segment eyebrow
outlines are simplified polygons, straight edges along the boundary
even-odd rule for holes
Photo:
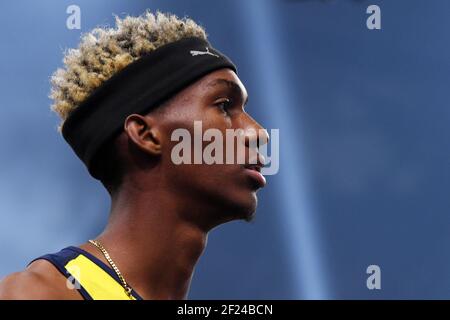
[[[206,85],[206,87],[213,87],[217,85],[225,85],[230,88],[233,92],[238,94],[243,97],[244,95],[244,93],[240,86],[234,81],[229,80],[220,78],[221,79],[217,79],[213,80]],[[244,102],[244,107],[248,102],[248,94]]]

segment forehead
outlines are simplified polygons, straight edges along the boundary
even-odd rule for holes
[[[204,94],[214,89],[222,87],[228,87],[231,89],[239,90],[242,94],[245,100],[248,94],[246,89],[242,82],[239,78],[235,72],[230,69],[221,69],[208,74],[200,79],[192,86],[192,90],[199,94]]]

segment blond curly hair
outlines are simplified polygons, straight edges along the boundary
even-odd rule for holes
[[[207,40],[206,31],[194,21],[186,17],[180,18],[172,14],[158,12],[154,14],[148,11],[137,17],[127,16],[123,19],[115,16],[116,28],[105,28],[99,27],[82,36],[78,49],[67,49],[63,59],[65,68],[60,68],[55,71],[51,78],[52,87],[50,97],[53,101],[51,109],[60,116],[61,122],[58,128],[61,130],[62,126],[70,113],[86,99],[92,92],[113,75],[134,61],[146,54],[166,44],[185,38],[194,36]]]

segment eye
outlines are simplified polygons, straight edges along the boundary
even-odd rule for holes
[[[215,104],[215,106],[219,107],[222,111],[228,114],[228,110],[231,106],[232,104],[232,100],[227,98],[226,98],[218,100]]]

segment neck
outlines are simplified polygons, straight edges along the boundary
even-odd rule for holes
[[[187,219],[186,208],[177,207],[172,195],[159,192],[139,190],[125,187],[113,197],[109,222],[102,234],[97,238],[105,247],[127,281],[145,299],[186,299],[196,262],[204,250],[207,240],[207,231]],[[102,256],[98,250],[96,256]]]

